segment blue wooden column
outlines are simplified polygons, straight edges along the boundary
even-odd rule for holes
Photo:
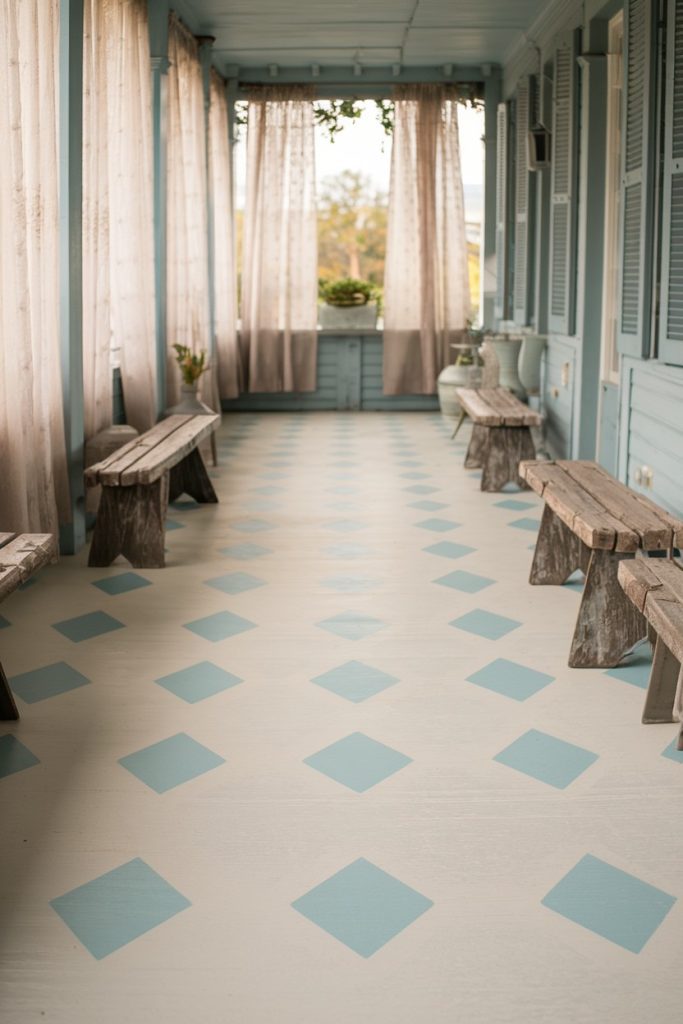
[[[70,521],[60,525],[60,549],[62,554],[75,554],[85,541],[84,444],[84,408],[82,330],[82,143],[83,121],[83,0],[61,0],[59,32],[59,173],[60,183],[59,206],[60,342],[65,435],[70,501]]]
[[[493,328],[495,319],[496,277],[496,171],[497,149],[497,108],[502,96],[501,87],[500,68],[496,65],[483,65],[482,70],[484,85],[485,119],[484,221],[483,225],[481,257],[482,307],[480,316],[484,327]]]
[[[152,76],[153,148],[153,200],[154,212],[156,351],[157,355],[156,376],[157,412],[160,416],[166,408],[167,318],[166,302],[167,296],[167,116],[168,109],[167,96],[169,13],[169,0],[155,0],[149,6],[149,27]]]
[[[198,40],[199,44],[199,55],[202,69],[205,121],[205,158],[207,189],[207,250],[209,293],[209,323],[208,362],[216,370],[215,363],[217,355],[216,350],[215,315],[215,289],[214,234],[215,228],[213,194],[210,172],[209,153],[209,124],[211,99],[210,82],[212,47],[215,40],[213,36],[199,36]],[[216,372],[216,382],[218,377]]]

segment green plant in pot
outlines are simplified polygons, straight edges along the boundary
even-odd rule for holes
[[[375,328],[377,313],[377,290],[373,283],[354,278],[348,277],[330,281],[320,280],[319,297],[322,302],[320,309],[320,322],[322,327],[328,329],[343,329],[347,330]]]
[[[176,353],[176,360],[180,368],[183,384],[189,387],[196,388],[197,383],[202,373],[207,369],[206,360],[206,352],[203,350],[198,353],[193,352],[188,346],[176,343],[172,346]]]

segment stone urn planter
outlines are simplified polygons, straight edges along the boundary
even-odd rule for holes
[[[519,356],[522,344],[522,336],[500,336],[490,338],[489,342],[495,353],[499,367],[499,386],[510,389],[519,400],[525,400],[527,396],[526,392],[518,373]]]
[[[343,306],[324,303],[319,305],[319,321],[321,329],[334,330],[374,330],[377,322],[377,302],[369,302],[362,304]]]
[[[529,397],[540,395],[541,379],[541,361],[547,342],[547,335],[525,334],[522,338],[518,364],[518,376]]]

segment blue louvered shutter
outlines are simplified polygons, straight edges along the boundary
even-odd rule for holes
[[[554,47],[553,98],[551,218],[550,229],[550,285],[549,326],[551,331],[566,335],[574,334],[576,280],[578,158],[578,33],[570,32],[559,35]]]
[[[654,217],[656,62],[655,52],[657,9],[657,0],[626,0],[625,13],[624,97],[623,101],[621,198],[620,207],[619,316],[618,347],[623,354],[639,357],[649,355],[652,306],[652,279],[651,275]]]
[[[508,257],[507,248],[508,244],[507,221],[508,169],[508,109],[506,103],[499,103],[497,110],[496,187],[496,295],[494,311],[496,319],[506,319],[508,307]]]
[[[664,361],[683,365],[683,0],[669,0],[667,16],[667,81],[665,111],[665,132],[662,251],[659,356]]]
[[[528,149],[528,137],[531,124],[533,96],[531,78],[527,76],[518,83],[515,101],[515,186],[513,320],[522,327],[530,323],[532,312],[533,236],[535,196],[535,177],[529,170]]]

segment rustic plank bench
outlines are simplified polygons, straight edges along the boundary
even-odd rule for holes
[[[207,473],[198,446],[211,433],[219,419],[218,415],[172,415],[118,450],[106,459],[88,468],[84,474],[88,486],[102,485],[102,494],[93,535],[88,564],[92,566],[108,566],[121,553],[137,568],[163,567],[165,563],[164,546],[165,522],[168,503],[185,492],[201,503],[216,503],[218,499]]]
[[[571,667],[614,667],[629,649],[648,633],[642,614],[626,596],[618,582],[618,568],[621,561],[634,558],[637,552],[670,551],[683,543],[683,523],[615,479],[596,463],[585,461],[524,462],[519,470],[526,481],[544,500],[545,504],[530,575],[530,584],[562,584],[578,568],[587,574],[569,657]]]
[[[0,601],[7,597],[40,568],[56,556],[56,539],[50,534],[28,534],[0,533]],[[20,718],[4,671],[0,663],[0,720],[15,720]]]
[[[519,462],[524,459],[535,459],[536,451],[530,430],[531,426],[540,426],[542,422],[540,414],[531,410],[505,388],[455,388],[456,394],[462,408],[473,421],[472,433],[464,464],[466,468],[482,468],[481,491],[500,491],[507,482],[515,482],[524,487],[524,482],[519,475]]]
[[[679,720],[683,709],[680,705],[683,683],[683,566],[672,560],[660,558],[644,559],[639,558],[619,564],[618,579],[623,589],[638,610],[646,619],[654,645],[654,654],[642,721],[647,724]],[[683,725],[679,735],[678,750],[683,749]]]

